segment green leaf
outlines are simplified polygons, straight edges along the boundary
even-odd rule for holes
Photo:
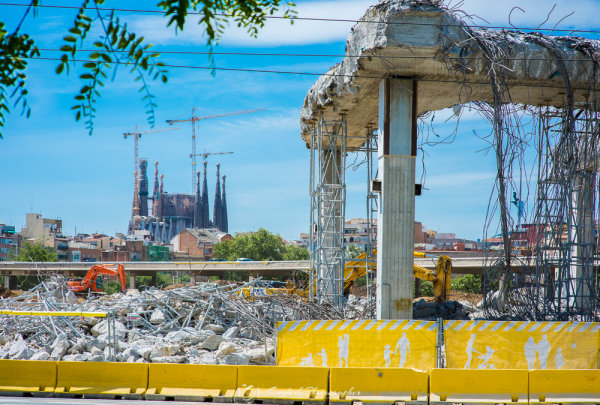
[[[77,41],[75,37],[71,36],[65,36],[63,39],[64,41],[69,42],[73,42],[73,43]]]

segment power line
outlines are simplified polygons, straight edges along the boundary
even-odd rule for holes
[[[366,20],[325,18],[311,17],[304,17],[264,16],[265,19],[299,20],[312,21],[333,22],[383,24],[394,25],[437,26],[441,24],[413,22],[397,22]],[[600,33],[600,30],[565,29],[553,28],[502,26],[487,25],[467,24],[446,24],[446,26],[493,29],[501,29],[531,31],[545,31],[558,32],[581,33]],[[164,11],[156,10],[132,9],[108,8],[100,8],[99,6],[98,11],[115,11],[127,13],[158,14],[164,15]],[[35,7],[43,8],[58,9],[75,9],[79,10],[80,6],[48,5],[43,5],[39,4]],[[0,2],[0,6],[27,7],[30,4],[8,3],[4,3]],[[227,17],[232,17],[231,15],[222,13],[215,13],[214,16]],[[187,12],[188,15],[205,15],[201,12]]]
[[[237,72],[260,73],[313,76],[348,77],[356,78],[381,79],[388,76],[388,74],[374,75],[352,75],[344,74],[309,72],[285,71],[262,69],[238,68],[199,66],[168,64],[161,64],[160,67],[193,69],[204,70],[230,71]],[[71,59],[70,62],[110,64],[123,65],[133,65],[131,63],[116,61],[109,62],[83,59]],[[453,80],[431,79],[417,78],[417,80],[423,82],[435,82],[444,83],[463,84],[459,81]],[[559,86],[539,84],[526,87],[550,88],[557,89],[564,89],[564,86]],[[27,59],[55,61],[61,61],[61,58],[33,57],[26,58]],[[493,85],[488,81],[479,81],[477,82],[470,82],[464,84]],[[589,88],[570,87],[574,90],[589,90]],[[158,66],[155,64],[149,64],[149,66]],[[515,86],[523,86],[516,83]]]
[[[241,52],[219,52],[197,51],[165,51],[157,49],[147,52],[151,53],[183,55],[211,55],[246,56],[273,56],[296,57],[322,57],[353,58],[376,58],[385,60],[390,59],[420,59],[433,60],[438,57],[433,56],[413,56],[391,55],[373,55],[369,54],[359,55],[329,54],[311,54],[289,53],[263,53]],[[500,58],[498,62],[513,61],[547,61],[551,62],[555,61],[566,62],[594,62],[590,59],[576,59],[540,58],[530,58],[526,57],[518,58]],[[486,57],[446,57],[445,60],[490,60]],[[55,52],[65,53],[62,50],[55,48],[39,48],[40,51]],[[89,53],[98,52],[98,49],[78,49],[77,52],[85,52]],[[127,53],[130,51],[124,50],[111,50],[112,53]]]

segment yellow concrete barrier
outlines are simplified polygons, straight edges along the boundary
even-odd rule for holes
[[[57,362],[57,381],[55,395],[63,397],[82,396],[89,398],[113,398],[142,399],[148,385],[148,364],[138,363],[82,362],[65,362]]]
[[[448,368],[495,369],[598,369],[599,334],[600,322],[546,322],[524,321],[456,320],[444,321],[446,364]]]
[[[149,373],[148,388],[145,396],[146,400],[164,400],[218,402],[232,402],[237,384],[237,366],[217,365],[171,364],[157,364],[149,364]]]
[[[328,367],[387,367],[410,368],[425,370],[435,368],[437,351],[437,323],[433,321],[411,320],[296,320],[276,323],[277,337],[277,365],[283,366]]]
[[[285,403],[302,402],[308,404],[323,404],[327,401],[329,369],[322,367],[297,367],[275,366],[238,366],[238,383],[235,395],[235,402],[242,403]]]
[[[414,404],[428,404],[428,381],[429,373],[405,368],[330,368],[329,403],[351,403],[357,401],[372,404],[392,404],[399,402]]]
[[[551,403],[600,403],[600,370],[534,370],[529,372],[529,390],[530,404]]]
[[[57,367],[56,362],[46,361],[14,360],[0,360],[0,390],[3,395],[12,394],[16,395],[29,394],[44,396],[51,396],[54,390],[57,379]]]
[[[458,369],[433,369],[430,374],[430,404],[461,403],[478,403],[482,404],[489,403],[497,404],[502,403],[528,404],[528,370],[480,370]]]

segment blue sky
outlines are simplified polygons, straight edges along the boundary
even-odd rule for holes
[[[0,145],[0,222],[23,227],[26,212],[40,212],[49,218],[63,218],[64,233],[84,232],[125,233],[130,214],[133,184],[133,140],[123,140],[123,132],[150,129],[132,77],[123,69],[103,88],[93,135],[88,137],[84,124],[75,122],[70,107],[80,86],[74,73],[66,77],[55,75],[56,62],[32,61],[28,70],[31,118],[27,120],[14,112],[8,117]],[[246,109],[267,108],[265,112],[201,121],[197,128],[198,151],[219,152],[233,151],[232,155],[209,157],[209,191],[212,205],[216,163],[220,162],[226,175],[230,231],[240,232],[264,227],[291,240],[309,229],[309,154],[299,134],[299,113],[305,94],[316,79],[312,76],[217,71],[215,78],[202,69],[171,68],[167,85],[157,82],[149,84],[157,100],[156,129],[169,128],[164,120],[189,118],[194,106],[202,116]],[[486,210],[495,175],[495,164],[492,157],[479,152],[486,145],[472,134],[490,131],[485,122],[467,113],[462,120],[454,143],[426,148],[426,192],[416,200],[416,219],[431,229],[475,239],[481,237]],[[256,40],[235,27],[229,28],[216,52],[228,52],[319,54],[343,54],[351,22],[298,21],[294,24],[270,20]],[[159,162],[159,172],[165,175],[165,190],[169,192],[191,192],[191,125],[179,124],[180,130],[144,135],[140,143],[140,157]],[[167,20],[143,14],[124,13],[120,16],[135,31],[154,43],[157,51],[206,52],[205,37],[192,23],[181,34],[165,27]],[[509,1],[467,0],[460,8],[483,18],[493,25],[506,25],[511,8],[518,5],[527,12],[514,11],[511,19],[514,25],[538,26],[544,19],[555,2],[534,0]],[[216,67],[260,69],[323,73],[342,59],[337,57],[240,56],[216,55]],[[36,18],[28,17],[21,31],[34,35],[40,48],[58,49],[65,30],[73,20],[73,10],[40,9]],[[298,16],[356,20],[360,17],[372,1],[298,1]],[[559,3],[544,27],[553,27],[564,15],[576,11],[558,27],[596,29],[600,1],[577,0]],[[348,191],[347,218],[365,217],[365,173],[349,170],[347,180]],[[169,65],[208,66],[207,55],[163,54],[162,61]],[[23,8],[0,5],[0,19],[12,29],[22,17]],[[106,1],[107,7],[148,9],[146,2]],[[452,131],[453,122],[443,124],[449,112],[439,112],[439,131]],[[55,57],[57,52],[44,51],[42,56]],[[54,3],[77,5],[73,0]]]

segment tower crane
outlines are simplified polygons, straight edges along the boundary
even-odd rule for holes
[[[124,140],[133,135],[134,141],[134,191],[133,204],[132,217],[139,213],[138,188],[138,178],[139,150],[139,140],[143,134],[170,131],[177,130],[180,128],[172,128],[160,129],[143,131],[139,132],[137,126],[134,132],[123,133]]]
[[[208,152],[205,151],[204,153],[190,154],[190,158],[192,158],[194,156],[202,156],[204,161],[205,159],[206,161],[207,156],[214,155],[221,155],[232,154],[235,152],[216,152],[212,153]]]
[[[191,151],[190,156],[192,160],[191,164],[192,172],[192,194],[195,195],[196,193],[196,167],[197,163],[196,161],[196,157],[204,154],[196,154],[196,142],[195,123],[201,120],[225,117],[236,115],[246,114],[255,112],[266,111],[266,108],[259,109],[243,110],[237,111],[221,114],[198,117],[195,114],[197,108],[194,107],[192,110],[192,116],[191,118],[175,120],[166,120],[167,124],[173,125],[174,123],[185,122],[191,122],[192,126],[192,147]]]

